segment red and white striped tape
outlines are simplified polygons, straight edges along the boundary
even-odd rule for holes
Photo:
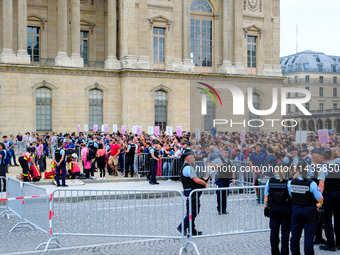
[[[46,194],[48,195],[43,195],[29,196],[23,197],[7,198],[2,198],[1,197],[0,202],[7,201],[21,200],[34,198],[43,197],[49,196],[52,194]]]

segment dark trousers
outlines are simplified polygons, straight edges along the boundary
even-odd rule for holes
[[[329,247],[334,248],[335,246],[334,236],[334,232],[335,232],[336,240],[336,244],[339,245],[340,243],[340,191],[336,191],[328,190],[325,192],[324,199],[323,207],[324,211],[324,221],[325,233],[327,240],[327,244]],[[332,219],[332,213],[333,211],[334,219],[334,230],[333,232]]]
[[[216,191],[217,199],[217,212],[226,211],[227,207],[227,197],[229,193],[229,191],[225,190],[221,190],[223,191]],[[231,179],[219,179],[216,183],[216,184],[218,187],[219,188],[224,188],[229,187],[231,181],[229,180]]]
[[[125,175],[127,176],[130,170],[131,176],[132,177],[134,173],[134,165],[133,167],[134,160],[132,157],[131,159],[127,159],[125,163]]]
[[[89,179],[90,177],[90,175],[91,169],[84,169],[85,175],[86,175],[86,179]]]
[[[92,177],[94,177],[95,165],[96,161],[95,161],[91,164],[91,167],[90,172]]]
[[[120,153],[122,154],[119,154],[119,160],[118,164],[119,162],[118,166],[120,167],[118,167],[120,172],[123,173],[124,171],[124,157],[125,159],[124,154]]]
[[[105,161],[103,162],[99,162],[98,160],[98,166],[100,170],[100,177],[105,177],[105,172],[106,174],[105,167]]]
[[[147,176],[150,180],[150,182],[156,182],[156,177],[157,167],[157,163],[151,163],[150,165],[150,169],[148,174],[147,175]]]
[[[28,173],[29,169],[28,165],[27,160],[25,160],[23,156],[20,156],[18,160],[21,166],[22,167],[24,180],[22,181],[27,182],[28,180]]]
[[[0,193],[1,191],[2,182],[3,182],[4,190],[6,190],[6,178],[5,180],[6,176],[6,172],[8,165],[0,165],[0,176],[3,177],[5,177],[3,180],[1,177],[0,181]]]
[[[60,169],[62,172],[62,185],[66,185],[66,168],[65,164],[62,164],[56,167],[56,179],[57,185],[60,185]]]
[[[198,215],[200,211],[200,200],[201,192],[196,192],[192,195],[191,199],[191,203],[192,229],[195,230],[195,219]],[[188,230],[189,228],[189,222],[190,216],[189,218],[190,213],[189,206],[190,206],[189,201],[188,199],[186,202],[186,215],[184,219],[184,230]],[[191,191],[184,191],[184,195],[188,198]],[[181,225],[180,223],[179,228],[182,228],[182,224]]]
[[[13,159],[14,165],[17,165],[15,153],[14,149],[11,148],[9,151],[10,151],[12,159]],[[11,163],[12,161],[11,159],[10,164],[11,165],[13,164]]]
[[[80,175],[80,172],[72,172],[69,170],[68,169],[68,173],[67,177],[70,179],[74,179]]]
[[[39,169],[40,173],[44,172],[45,170],[44,171],[45,168],[43,159],[43,155],[39,156],[37,156],[38,158]]]
[[[284,205],[273,205],[270,209],[270,227],[271,231],[270,235],[271,249],[272,255],[289,255],[289,238],[291,227],[291,217],[292,211],[291,207]],[[279,232],[281,226],[281,251],[280,253],[279,245],[280,241],[279,236]]]
[[[316,207],[308,206],[300,206],[294,205],[292,210],[291,227],[291,236],[290,243],[291,251],[292,255],[300,255],[300,241],[303,228],[304,230],[304,238],[305,236],[304,245],[304,253],[310,255],[314,255],[314,238],[317,226],[317,225],[314,221],[317,212]]]

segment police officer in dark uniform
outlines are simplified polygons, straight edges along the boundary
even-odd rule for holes
[[[148,174],[147,175],[147,179],[151,180],[148,182],[152,185],[157,184],[160,184],[156,181],[157,163],[159,160],[160,162],[160,155],[157,149],[158,145],[158,143],[157,141],[153,141],[153,143],[152,147],[150,147],[149,151],[150,165],[150,169]]]
[[[60,185],[60,171],[62,171],[62,185],[63,187],[67,187],[69,185],[66,185],[66,163],[65,158],[66,154],[63,148],[63,143],[58,143],[58,147],[54,152],[53,159],[56,163],[56,180],[58,188]]]
[[[235,185],[234,171],[233,173],[232,169],[231,162],[229,158],[228,157],[229,155],[228,148],[224,148],[222,151],[222,156],[215,159],[209,166],[214,167],[216,171],[218,175],[216,179],[216,184],[218,188],[224,188],[229,187],[232,179],[233,185]],[[226,189],[221,191],[216,191],[217,199],[217,210],[219,215],[227,214],[227,193]]]
[[[185,196],[188,198],[192,190],[198,189],[207,188],[208,179],[201,179],[197,177],[196,172],[193,166],[194,162],[194,154],[188,152],[182,155],[185,161],[181,168],[180,173],[180,177],[183,187]],[[200,200],[201,192],[196,192],[191,196],[192,222],[192,235],[202,235],[202,232],[195,229],[195,219],[199,213],[200,207]],[[186,215],[184,219],[184,225],[180,224],[177,228],[178,231],[182,233],[182,229],[184,235],[187,235],[189,227],[189,199],[186,202]]]
[[[310,179],[308,179],[308,172],[307,165],[304,160],[299,160],[297,166],[297,168],[299,173],[299,177],[294,179],[288,183],[288,187],[289,193],[292,197],[292,202],[293,206],[292,210],[291,229],[291,235],[290,244],[292,255],[300,255],[300,241],[302,230],[304,229],[305,238],[304,243],[304,250],[305,254],[310,255],[314,255],[314,238],[317,226],[316,220],[317,210],[317,203],[319,203],[318,205],[323,202],[323,197],[316,183]]]
[[[277,167],[274,172],[274,176],[270,178],[265,187],[265,191],[264,206],[265,204],[264,214],[266,217],[270,217],[270,226],[271,232],[270,237],[271,249],[272,255],[289,255],[289,236],[291,228],[291,216],[292,212],[291,205],[291,198],[288,191],[288,181],[285,177],[285,170],[281,167]],[[279,246],[280,239],[279,238],[279,232],[281,226],[281,252]]]
[[[327,241],[326,245],[319,246],[320,250],[336,251],[336,247],[340,251],[340,170],[340,166],[337,160],[332,160],[332,150],[328,148],[323,151],[324,160],[327,166],[327,171],[325,171],[324,192],[324,201],[323,205],[324,213],[324,224]],[[334,215],[334,229],[333,231],[332,218],[332,212]],[[335,244],[334,237],[334,231],[336,238],[336,242]]]
[[[128,177],[129,169],[130,171],[131,177],[133,177],[134,171],[134,158],[136,149],[136,145],[132,143],[132,139],[129,139],[128,142],[128,146],[125,151],[125,173],[124,177]]]

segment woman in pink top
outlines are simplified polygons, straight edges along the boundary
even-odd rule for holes
[[[103,143],[99,143],[97,153],[96,155],[97,159],[98,166],[100,170],[100,178],[97,179],[105,179],[105,167],[106,163],[105,160],[106,150],[103,145]]]
[[[83,143],[82,146],[81,154],[82,162],[85,174],[86,174],[86,178],[88,179],[90,178],[91,164],[91,159],[89,162],[87,159],[87,155],[89,152],[89,148],[87,148],[85,143]]]

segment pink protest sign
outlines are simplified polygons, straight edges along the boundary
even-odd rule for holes
[[[245,130],[241,130],[240,137],[240,139],[242,142],[245,141],[245,132],[246,134]]]
[[[320,143],[324,143],[325,144],[329,142],[329,139],[328,130],[318,130],[318,134]]]
[[[108,130],[108,124],[105,124],[104,127],[104,132],[106,132],[107,134]]]
[[[125,134],[126,130],[126,127],[125,126],[121,126],[121,134]]]
[[[159,126],[155,126],[155,135],[158,136],[159,136]]]
[[[96,132],[98,131],[98,125],[94,125],[93,127],[93,131]]]
[[[137,126],[137,131],[136,132],[138,136],[140,136],[142,132],[141,129],[141,127],[139,126]]]
[[[77,124],[77,132],[80,132],[80,124]]]
[[[181,136],[182,134],[182,126],[177,126],[176,129],[176,134],[177,136]]]

